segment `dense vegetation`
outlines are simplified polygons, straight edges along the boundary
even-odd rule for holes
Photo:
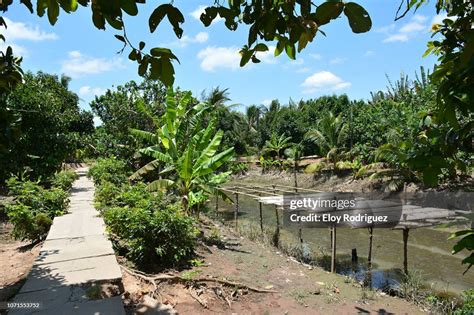
[[[83,137],[94,130],[92,113],[79,109],[79,97],[68,89],[69,78],[51,75],[40,72],[36,74],[26,73],[24,84],[18,86],[7,96],[0,96],[0,186],[13,174],[17,175],[26,172],[31,179],[47,178],[60,169],[63,162],[68,159],[74,159],[76,151],[83,147]]]
[[[99,160],[91,167],[89,174],[94,180],[97,188],[95,198],[97,207],[101,212],[110,233],[116,249],[136,264],[140,266],[159,266],[163,268],[176,265],[192,257],[194,251],[196,232],[194,220],[185,214],[178,200],[169,195],[150,192],[144,183],[138,183],[132,186],[127,183],[126,170],[123,163],[113,158]]]

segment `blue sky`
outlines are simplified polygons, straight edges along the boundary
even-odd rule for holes
[[[422,58],[427,42],[431,36],[430,29],[433,22],[440,21],[441,17],[436,15],[433,3],[419,9],[415,14],[410,12],[404,19],[394,22],[394,17],[399,4],[398,0],[377,0],[359,1],[370,13],[373,23],[372,31],[364,34],[352,34],[345,15],[322,28],[328,37],[318,35],[294,61],[289,60],[284,53],[275,59],[272,52],[261,55],[262,63],[239,68],[238,48],[246,43],[247,29],[242,24],[236,32],[228,31],[222,21],[216,21],[206,29],[198,19],[203,6],[215,2],[210,0],[177,0],[173,3],[180,8],[185,17],[183,38],[178,41],[166,19],[154,34],[149,34],[147,19],[156,4],[152,2],[139,7],[139,16],[126,18],[127,32],[133,42],[146,41],[149,48],[158,46],[171,47],[182,63],[176,65],[176,86],[189,90],[199,96],[202,90],[217,86],[229,89],[232,102],[243,104],[242,108],[252,104],[267,104],[272,99],[277,99],[286,104],[290,98],[294,100],[313,98],[328,94],[348,94],[351,99],[368,99],[371,91],[384,90],[387,84],[386,75],[395,80],[403,72],[413,77],[416,70],[421,66],[431,69],[436,61],[432,56]],[[9,27],[5,33],[8,43],[24,56],[23,67],[27,70],[69,75],[73,78],[70,86],[82,99],[81,106],[87,109],[89,101],[108,88],[122,84],[130,80],[140,80],[137,74],[137,65],[126,58],[128,54],[118,55],[122,44],[112,36],[119,33],[113,30],[99,31],[92,26],[90,9],[80,7],[76,13],[69,15],[62,12],[56,25],[50,26],[47,20],[30,14],[25,7],[15,5],[5,15]]]

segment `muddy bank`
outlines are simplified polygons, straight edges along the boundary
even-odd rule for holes
[[[460,263],[466,256],[465,252],[452,256],[451,251],[456,240],[448,240],[451,231],[467,227],[459,226],[414,229],[410,230],[408,246],[408,264],[409,270],[419,275],[426,286],[431,287],[436,291],[458,293],[474,286],[474,273],[470,272],[463,275],[466,266]],[[403,237],[401,231],[388,229],[374,229],[372,258],[374,263],[372,274],[372,283],[377,289],[386,286],[395,285],[401,280],[403,265]],[[367,268],[367,260],[369,245],[369,238],[367,229],[338,229],[337,252],[339,265],[338,272],[361,279],[365,279]],[[351,175],[340,176],[329,173],[315,177],[311,174],[305,174],[300,173],[297,178],[299,187],[310,188],[322,191],[371,191],[380,188],[378,183],[366,179],[362,180],[354,180]],[[303,237],[306,249],[312,256],[319,257],[330,253],[330,235],[328,229],[303,229]],[[266,185],[276,184],[290,186],[294,185],[293,174],[279,172],[262,174],[257,170],[251,170],[247,176],[234,177],[231,183],[252,183]],[[248,197],[240,196],[239,201],[239,220],[242,224],[259,222],[259,211],[257,202]],[[286,242],[298,247],[299,241],[297,228],[284,227],[282,233],[287,238]],[[273,206],[264,206],[264,224],[270,228],[275,228],[275,216]],[[233,206],[221,202],[219,208],[221,221],[232,221]],[[351,253],[356,248],[359,259],[357,265],[351,264]],[[420,188],[410,184],[408,191],[415,191]]]

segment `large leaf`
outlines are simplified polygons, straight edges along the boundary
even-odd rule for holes
[[[130,128],[129,129],[130,133],[135,136],[148,142],[151,144],[158,144],[160,143],[159,138],[157,135],[151,132],[141,130]]]
[[[145,155],[147,155],[165,163],[171,163],[173,162],[173,158],[167,154],[165,153],[160,152],[161,147],[157,146],[152,146],[139,150],[139,152]]]
[[[159,168],[159,166],[163,163],[159,160],[154,160],[148,163],[144,166],[139,169],[128,178],[131,180],[137,180],[141,178],[145,175],[149,173],[154,171]]]
[[[148,191],[166,191],[173,187],[175,184],[175,182],[171,180],[167,179],[160,179],[154,181],[147,186]]]
[[[316,10],[315,16],[319,25],[323,25],[329,23],[331,19],[336,19],[342,12],[344,8],[344,3],[343,3],[339,1],[327,1],[318,6]]]
[[[202,176],[211,173],[215,171],[233,156],[234,152],[232,147],[208,159],[199,167],[195,170],[195,176]]]
[[[198,167],[203,164],[206,160],[214,156],[218,149],[220,145],[223,135],[224,134],[222,130],[219,130],[215,135],[207,147],[204,149],[196,162],[196,166]]]
[[[349,25],[354,33],[361,33],[368,32],[372,26],[372,22],[370,17],[367,11],[360,5],[353,2],[345,3],[344,13],[347,17],[349,21]]]

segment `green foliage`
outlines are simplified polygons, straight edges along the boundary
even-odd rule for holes
[[[457,242],[453,247],[452,253],[455,254],[461,251],[466,251],[471,254],[462,260],[462,264],[467,264],[468,266],[465,273],[474,265],[474,229],[464,230],[458,231],[452,234],[449,239],[456,238],[461,238]]]
[[[64,77],[60,79],[56,76],[39,72],[35,74],[27,73],[24,77],[25,83],[18,86],[6,97],[0,97],[0,184],[13,174],[18,174],[28,169],[32,178],[47,178],[60,169],[62,163],[81,147],[81,140],[84,135],[92,132],[93,128],[92,114],[80,110],[78,103],[79,99],[77,95],[68,90],[68,78]]]
[[[114,156],[109,158],[99,158],[90,168],[87,175],[92,178],[95,184],[98,185],[104,182],[108,182],[112,183],[116,185],[120,185],[127,182],[127,180],[129,173],[129,168],[126,162],[115,158]]]
[[[130,260],[139,265],[158,264],[163,267],[171,267],[191,257],[194,251],[196,233],[193,219],[185,215],[174,199],[159,193],[149,192],[145,183],[138,183],[132,186],[127,184],[120,186],[107,182],[102,182],[96,189],[95,199],[104,217],[105,222],[113,236],[114,243],[117,249],[125,254]]]
[[[154,123],[148,114],[160,116],[163,114],[164,110],[163,104],[166,96],[166,90],[162,84],[146,79],[139,83],[131,81],[112,89],[107,90],[104,94],[95,98],[90,104],[92,110],[95,115],[99,117],[102,123],[96,130],[94,135],[89,139],[88,144],[89,155],[92,157],[99,157],[114,156],[126,160],[130,160],[134,153],[144,144],[128,133],[129,128],[140,129],[147,131],[154,131]]]
[[[469,315],[473,313],[474,311],[474,289],[470,289],[463,292],[462,295],[463,300],[462,305],[460,308],[456,309],[453,313],[453,315]]]
[[[330,161],[335,164],[339,161],[347,135],[348,126],[340,113],[337,117],[332,112],[328,112],[317,122],[317,128],[307,131],[306,138],[317,145],[321,154],[325,156]]]
[[[104,218],[109,230],[120,238],[120,240],[117,245],[126,251],[126,256],[134,262],[141,265],[145,264],[156,263],[163,267],[175,266],[178,263],[189,258],[193,255],[194,251],[196,231],[193,226],[193,219],[180,212],[176,206],[169,205],[164,208],[153,211],[147,209],[123,207],[115,207],[107,209],[104,213]]]
[[[59,188],[65,191],[69,191],[72,187],[72,183],[79,178],[78,174],[73,171],[63,171],[55,173],[51,181],[52,186],[55,187]]]
[[[215,131],[215,120],[209,117],[213,108],[208,102],[195,105],[191,103],[192,97],[190,92],[184,94],[178,99],[173,90],[169,89],[167,95],[165,107],[165,112],[161,118],[154,117],[157,133],[152,133],[141,130],[130,130],[134,135],[146,141],[150,142],[150,146],[139,150],[139,154],[155,159],[134,173],[130,178],[136,180],[150,173],[154,174],[165,175],[167,178],[158,178],[149,184],[149,190],[169,190],[174,189],[182,198],[182,203],[186,213],[190,207],[196,208],[206,200],[208,195],[218,193],[217,186],[225,181],[229,173],[216,173],[219,168],[233,156],[233,147],[220,152],[219,150],[223,135],[222,131]]]
[[[19,204],[7,205],[6,209],[10,223],[13,224],[12,236],[16,239],[24,240],[37,241],[44,239],[52,223],[52,219],[46,214],[42,212],[35,212],[29,207],[22,203]]]
[[[66,211],[68,204],[68,193],[58,187],[54,187],[48,190],[39,185],[38,182],[34,182],[27,180],[21,180],[16,177],[12,177],[7,181],[7,185],[10,195],[15,196],[15,204],[7,205],[6,211],[10,221],[14,226],[13,237],[23,240],[37,241],[43,239],[47,233],[54,217],[62,214]]]
[[[291,146],[291,137],[286,137],[284,133],[279,136],[278,137],[276,133],[273,133],[268,141],[266,141],[263,151],[263,152],[274,153],[276,154],[277,159],[280,159],[281,151]]]
[[[259,63],[258,52],[266,52],[269,47],[262,41],[271,42],[277,39],[276,56],[284,50],[290,59],[296,59],[296,52],[300,52],[314,39],[318,32],[324,33],[320,28],[344,13],[348,20],[350,27],[354,33],[362,33],[371,30],[372,22],[366,10],[354,2],[328,1],[316,6],[310,0],[290,1],[269,1],[254,0],[246,1],[213,2],[212,6],[206,7],[200,18],[204,26],[208,27],[219,16],[225,20],[225,27],[234,32],[240,24],[248,25],[248,40],[241,50],[241,67],[250,62]],[[36,13],[40,17],[46,15],[51,25],[56,23],[61,12],[72,13],[80,6],[91,8],[92,22],[97,29],[102,30],[109,26],[121,33],[113,35],[123,45],[122,52],[129,48],[128,58],[138,64],[138,73],[141,77],[147,75],[154,80],[159,80],[169,87],[173,85],[175,72],[172,62],[180,60],[167,48],[156,47],[146,50],[146,42],[140,41],[135,45],[128,37],[125,28],[126,16],[136,16],[139,10],[138,5],[147,2],[143,0],[103,1],[96,2],[89,0],[66,0],[38,1],[24,0],[20,2],[32,13]],[[181,11],[172,2],[159,5],[153,10],[148,19],[149,32],[154,33],[165,18],[169,21],[175,35],[180,39],[183,35],[182,25],[185,19]],[[13,85],[21,81],[20,59],[13,59],[12,47],[8,47],[5,55],[3,51],[0,85],[8,90]],[[14,1],[8,0],[0,3],[0,10],[7,11]],[[5,20],[0,18],[0,26],[6,26]],[[6,40],[2,34],[0,39]]]

